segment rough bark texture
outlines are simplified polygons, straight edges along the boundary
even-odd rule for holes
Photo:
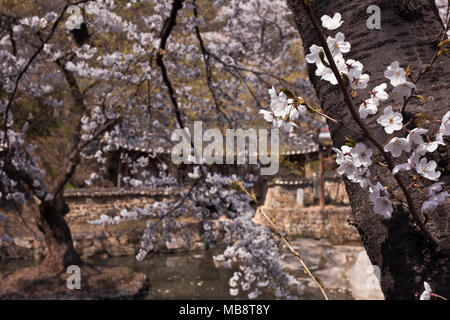
[[[63,270],[70,265],[80,265],[81,261],[80,257],[76,252],[74,248],[71,233],[69,228],[63,216],[68,212],[68,208],[62,198],[49,202],[44,202],[39,205],[39,212],[40,212],[38,225],[39,229],[43,232],[48,252],[42,264],[58,272]]]
[[[448,298],[450,297],[450,231],[449,227],[450,206],[448,201],[436,211],[431,214],[426,225],[439,244],[437,248],[430,247],[411,219],[410,213],[397,206],[391,220],[384,220],[373,212],[373,207],[368,198],[368,193],[356,185],[346,181],[346,188],[352,204],[353,218],[372,263],[381,268],[381,287],[387,299],[412,299],[423,290],[423,281],[429,282],[434,291]],[[311,5],[318,20],[324,14],[331,16],[336,12],[341,12],[344,23],[337,31],[326,31],[328,35],[334,36],[339,31],[345,34],[346,40],[351,42],[352,50],[344,57],[361,61],[364,66],[364,72],[369,74],[371,78],[367,92],[377,85],[390,81],[384,77],[383,72],[390,63],[397,60],[404,69],[411,64],[413,78],[432,59],[437,47],[436,37],[439,33],[442,25],[433,2],[423,0],[409,1],[405,8],[402,0],[365,0],[359,1],[313,0]],[[411,101],[406,110],[411,114],[422,112],[432,115],[439,119],[449,110],[450,66],[448,57],[440,56],[430,71],[419,81],[417,93],[429,98],[427,102]],[[308,72],[324,111],[331,116],[342,121],[349,127],[356,128],[338,87],[330,85],[314,75],[315,65],[308,65]],[[291,9],[303,43],[305,53],[309,53],[309,47],[313,44],[319,44],[316,33],[303,10],[301,0],[287,0]],[[432,156],[438,163],[438,168],[442,173],[441,181],[445,182],[444,190],[449,190],[449,147],[442,147]],[[343,145],[345,136],[370,144],[362,135],[358,136],[352,131],[329,122],[333,142],[336,147]],[[381,7],[381,30],[368,30],[366,22],[370,15],[366,13],[367,8],[373,4]],[[395,181],[384,167],[378,165],[371,169],[372,175],[401,194]],[[381,127],[375,122],[379,115],[370,117],[365,122],[383,144],[389,139]],[[398,98],[384,103],[379,107],[379,113],[389,104],[398,112],[402,106],[402,99]],[[418,211],[421,206],[423,197],[420,192],[412,191]],[[368,98],[368,94],[354,98],[354,103],[358,108],[363,98]],[[405,173],[401,175],[408,185],[412,181],[410,175]],[[382,161],[380,154],[375,152],[375,160]],[[398,160],[405,163],[404,157]]]

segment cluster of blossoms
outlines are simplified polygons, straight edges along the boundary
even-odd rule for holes
[[[345,41],[345,35],[339,31],[334,38],[328,35],[327,43],[340,74],[345,74],[348,78],[352,89],[365,89],[370,78],[368,74],[363,74],[363,66],[360,62],[351,59],[345,60],[342,54],[350,52],[351,44]],[[325,56],[323,47],[318,46],[314,44],[310,48],[310,53],[305,57],[307,63],[315,64],[317,68],[315,72],[316,76],[320,76],[322,80],[328,81],[333,85],[337,85],[338,82],[329,64],[329,62]],[[322,23],[324,27],[330,30],[334,30],[338,28],[342,25],[341,16],[338,12],[332,18],[325,16],[322,17]]]
[[[425,142],[422,136],[429,131],[423,128],[410,129],[407,138],[393,137],[385,146],[383,151],[391,153],[394,158],[398,158],[405,152],[410,152],[407,163],[397,165],[393,170],[393,175],[402,170],[410,170],[415,169],[422,177],[431,181],[437,181],[441,174],[436,168],[437,164],[434,160],[428,161],[425,155],[436,150],[439,145],[445,145],[443,137],[450,134],[449,125],[450,111],[442,119],[440,128],[435,140]],[[390,218],[393,210],[392,203],[385,187],[379,182],[375,184],[370,181],[370,172],[368,168],[372,164],[371,157],[373,152],[361,143],[357,143],[354,147],[344,146],[340,149],[332,148],[337,154],[338,174],[346,175],[349,180],[369,190],[369,197],[374,205],[374,212],[380,214],[386,218]],[[342,54],[350,51],[350,44],[344,41],[344,34],[338,33],[335,39],[328,37],[328,44],[340,72],[348,76],[352,89],[365,89],[369,80],[367,75],[361,74],[363,66],[360,62],[352,60],[343,61]],[[392,92],[401,94],[405,99],[410,97],[417,85],[407,80],[407,72],[401,67],[398,61],[394,61],[383,74],[393,87]],[[370,98],[365,100],[359,107],[359,117],[364,120],[370,115],[376,115],[381,102],[389,99],[386,83],[382,83],[374,88],[370,93]],[[391,134],[404,128],[403,117],[399,112],[394,112],[391,105],[385,107],[382,115],[378,117],[377,121],[384,129],[387,134]],[[314,45],[310,48],[311,52],[307,57],[307,62],[316,63],[317,67],[316,75],[320,76],[334,85],[337,84],[336,78],[330,74],[331,70],[324,65],[324,56],[323,49]],[[436,183],[429,187],[429,199],[422,204],[422,212],[431,212],[440,204],[444,202],[449,193],[441,192],[442,188],[441,183]],[[340,14],[336,13],[332,18],[326,16],[322,17],[322,25],[329,30],[337,29],[342,23]]]
[[[133,145],[135,140],[156,145],[159,140],[166,142],[173,128],[173,116],[167,116],[167,107],[175,95],[178,100],[182,120],[187,123],[192,114],[215,117],[221,105],[247,107],[249,112],[242,113],[230,120],[238,126],[243,121],[253,121],[257,116],[241,96],[251,93],[256,103],[263,96],[268,78],[279,82],[293,74],[300,74],[305,66],[291,49],[296,40],[296,29],[288,22],[289,11],[285,2],[267,0],[225,1],[216,0],[212,3],[217,11],[217,17],[201,16],[203,3],[185,0],[177,15],[177,26],[171,34],[165,48],[161,48],[161,34],[173,9],[173,1],[129,1],[126,5],[110,0],[93,0],[78,5],[83,13],[83,20],[91,36],[87,42],[77,48],[73,41],[56,41],[52,38],[44,44],[41,51],[27,69],[18,89],[23,97],[38,97],[58,115],[64,112],[64,117],[55,116],[55,120],[68,123],[68,127],[82,128],[78,138],[85,147],[80,153],[82,161],[93,159],[98,167],[85,182],[88,186],[106,177],[109,153],[121,150],[120,161],[128,167],[130,176],[122,177],[123,186],[141,187],[168,186],[179,182],[167,173],[154,177],[148,170],[148,157],[134,159],[125,152],[123,146]],[[155,244],[157,235],[162,234],[169,241],[172,228],[186,229],[175,218],[190,212],[200,221],[204,231],[202,238],[212,242],[218,232],[214,222],[225,214],[231,221],[226,227],[233,236],[233,247],[223,256],[224,264],[238,266],[241,257],[248,266],[241,265],[242,279],[248,279],[241,287],[252,298],[257,297],[264,286],[274,288],[281,296],[290,294],[282,287],[291,281],[279,265],[277,244],[269,239],[263,240],[269,234],[265,227],[251,221],[255,211],[249,203],[247,196],[229,188],[229,177],[210,174],[201,179],[198,168],[190,177],[204,180],[190,193],[180,193],[181,198],[188,197],[183,203],[157,201],[148,207],[122,211],[116,216],[103,215],[92,224],[114,224],[131,219],[154,218],[162,223],[149,222],[142,238],[142,249],[137,258],[142,260]],[[55,34],[73,38],[67,29],[73,24],[69,13],[61,19],[52,11],[40,16],[28,17],[11,24],[12,32],[0,38],[0,83],[8,95],[14,90],[17,76],[26,66],[35,49],[28,43],[40,43],[51,31],[56,22],[62,20],[55,30]],[[51,194],[44,189],[45,172],[39,168],[39,159],[28,156],[29,149],[24,147],[25,130],[8,130],[9,153],[12,169],[2,170],[4,163],[0,163],[0,197],[23,203],[26,198],[14,176],[13,169],[33,180],[33,193],[42,200],[51,199]],[[159,66],[155,64],[156,56],[162,52],[165,66],[176,95],[169,94]],[[184,80],[203,78],[209,90],[205,95]],[[76,100],[77,109],[60,110],[67,102],[68,95],[59,95],[67,89]],[[14,106],[6,112],[7,101],[0,101],[0,114],[12,119],[18,107]],[[113,41],[101,48],[103,34],[107,35],[106,39],[121,39],[118,45]],[[120,116],[120,123],[99,134],[100,130]],[[224,25],[220,32],[212,31],[211,25]],[[68,78],[77,82],[79,89],[71,84],[65,88]],[[137,9],[148,13],[144,16],[132,13]],[[7,142],[1,131],[0,146]],[[294,119],[300,115],[293,111],[289,115]],[[60,27],[67,17],[66,28]],[[144,138],[143,129],[150,131]],[[189,110],[189,118],[184,114],[184,110]],[[33,75],[39,74],[39,83]],[[302,81],[300,85],[311,88]]]
[[[271,99],[270,111],[264,110],[260,110],[260,112],[263,116],[265,120],[273,124],[274,128],[284,128],[288,132],[292,131],[294,127],[299,127],[293,122],[301,116],[305,116],[306,112],[306,108],[303,104],[298,103],[292,99],[288,98],[284,92],[280,92],[278,96],[274,88],[273,88],[268,91],[270,95]],[[300,96],[297,100],[304,101]]]
[[[292,98],[288,98],[285,92],[282,91],[277,95],[276,91],[273,87],[268,90],[271,99],[270,110],[261,109],[259,113],[263,115],[264,120],[272,124],[276,128],[282,128],[287,132],[292,132],[296,128],[300,129],[294,121],[300,119],[303,123],[308,123],[310,128],[324,128],[326,125],[322,122],[308,116],[307,111],[308,109],[302,97]],[[291,95],[287,90],[286,92]]]
[[[255,299],[262,293],[263,288],[270,288],[275,292],[275,296],[280,298],[291,299],[303,290],[303,285],[283,270],[280,260],[279,246],[269,229],[253,220],[255,209],[247,195],[241,191],[230,188],[230,181],[238,181],[238,177],[234,175],[228,177],[216,173],[206,172],[205,167],[194,167],[193,172],[187,175],[197,184],[191,190],[181,192],[182,202],[174,202],[167,200],[154,202],[143,208],[134,208],[130,210],[122,210],[119,215],[113,216],[102,215],[100,219],[88,222],[96,225],[115,224],[128,220],[138,220],[148,218],[155,218],[148,222],[141,241],[141,248],[136,256],[137,260],[141,261],[161,244],[161,237],[167,243],[171,243],[175,234],[182,237],[188,246],[192,246],[189,230],[186,226],[175,218],[188,215],[201,222],[203,232],[201,236],[205,244],[214,244],[225,229],[227,235],[220,241],[229,244],[223,253],[216,256],[214,260],[227,268],[239,269],[229,281],[231,295],[236,296],[241,291],[247,294],[248,298]],[[243,185],[247,188],[251,188],[258,177],[251,175],[246,176]],[[221,216],[228,218],[218,220]]]
[[[384,151],[389,153],[395,158],[400,158],[404,153],[408,154],[408,162],[397,165],[393,170],[394,175],[403,170],[414,170],[423,178],[432,182],[436,182],[429,187],[429,198],[422,204],[422,213],[428,213],[436,209],[438,205],[443,203],[449,194],[442,191],[442,183],[437,182],[440,176],[442,172],[436,171],[437,165],[436,161],[427,159],[425,154],[433,152],[441,145],[445,145],[444,136],[450,135],[450,111],[444,115],[438,132],[433,142],[428,135],[426,142],[422,136],[428,133],[428,129],[418,127],[410,131],[404,127],[402,114],[393,110],[392,106],[388,105],[384,109],[383,114],[377,118],[377,123],[381,125],[387,134],[393,134],[404,129],[408,131],[407,138],[394,137],[384,146]],[[344,145],[341,149],[333,148],[337,155],[336,161],[339,166],[337,172],[363,188],[368,190],[370,200],[374,206],[374,212],[390,219],[393,211],[393,207],[388,190],[379,181],[371,182],[369,167],[373,164],[371,159],[373,151],[364,144],[360,142],[350,146]],[[334,38],[329,36],[326,42],[340,73],[347,78],[352,89],[356,90],[368,88],[369,76],[363,73],[363,64],[358,61],[343,58],[343,54],[350,52],[351,44],[345,41],[345,35],[339,32]],[[273,123],[274,127],[286,126],[290,129],[297,125],[291,122],[286,122],[285,119],[297,119],[299,115],[305,113],[305,107],[296,103],[282,92],[277,96],[273,88],[269,92],[271,99],[271,111],[261,110],[265,120]],[[416,87],[414,83],[407,81],[407,72],[400,66],[398,62],[394,61],[383,74],[393,87],[393,92],[401,94],[405,100],[409,98]],[[315,64],[317,68],[315,74],[333,85],[338,84],[337,80],[330,67],[323,48],[313,44],[305,60],[309,63]],[[377,114],[381,102],[388,100],[387,83],[383,83],[370,90],[370,98],[363,101],[359,108],[360,119],[365,120],[368,116]],[[325,16],[321,18],[323,27],[329,30],[338,29],[342,24],[341,15],[337,12],[333,17]]]
[[[342,149],[332,148],[337,154],[336,162],[339,166],[337,172],[341,175],[345,175],[351,181],[358,184],[363,188],[369,190],[369,198],[374,206],[374,212],[381,215],[386,218],[390,218],[392,213],[392,204],[388,196],[386,189],[378,182],[374,185],[370,179],[371,174],[369,168],[372,164],[371,157],[373,153],[371,149],[366,147],[366,145],[362,143],[358,143],[353,147],[345,145],[340,148]]]

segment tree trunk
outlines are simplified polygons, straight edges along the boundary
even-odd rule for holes
[[[380,216],[373,213],[373,206],[368,198],[368,192],[345,179],[345,184],[352,205],[353,219],[372,263],[381,268],[381,287],[387,299],[412,299],[423,290],[423,281],[429,282],[434,292],[450,298],[450,233],[449,226],[450,207],[448,201],[429,216],[426,226],[438,242],[438,248],[431,247],[413,222],[409,213],[397,206],[391,219],[385,220]],[[424,0],[408,1],[405,8],[402,0],[362,0],[358,1],[326,0],[312,0],[312,7],[318,21],[323,14],[331,16],[336,12],[341,12],[344,23],[337,31],[326,31],[328,35],[334,36],[339,31],[345,34],[346,38],[352,45],[351,51],[344,57],[360,61],[364,66],[364,73],[368,73],[371,78],[367,91],[380,84],[389,82],[383,74],[389,64],[397,59],[405,70],[407,65],[411,65],[412,74],[415,79],[419,71],[430,62],[437,48],[438,41],[434,38],[439,34],[442,25],[433,2]],[[440,119],[449,110],[450,66],[447,57],[441,56],[419,82],[417,94],[426,95],[427,102],[423,103],[413,99],[408,105],[407,110],[411,114],[422,112]],[[331,116],[342,121],[347,127],[356,128],[343,99],[343,95],[338,86],[332,86],[314,75],[315,65],[308,65],[308,71],[324,111]],[[320,45],[317,35],[303,9],[302,0],[288,0],[307,54],[312,44]],[[370,145],[363,135],[357,136],[354,132],[329,121],[330,131],[335,148],[344,145],[345,135]],[[449,149],[446,145],[432,155],[438,163],[438,168],[442,173],[441,181],[445,182],[444,189],[449,190]],[[371,4],[381,7],[381,30],[369,30],[365,24],[369,16],[366,11]],[[390,173],[383,166],[375,165],[371,169],[372,176],[392,188],[397,185]],[[384,143],[388,138],[376,121],[379,115],[368,118],[365,122],[378,139]],[[388,105],[392,105],[394,110],[400,111],[402,99],[396,98],[380,105],[379,113]],[[418,211],[422,202],[420,192],[412,191]],[[354,98],[354,103],[357,107],[369,95]],[[412,180],[410,174],[402,173],[401,177],[409,184]],[[374,159],[381,161],[381,154],[374,152]],[[402,194],[398,188],[394,192]]]
[[[55,200],[41,203],[39,206],[39,213],[40,213],[38,225],[39,229],[43,232],[48,252],[42,264],[45,266],[57,271],[65,270],[69,265],[79,265],[81,262],[80,256],[75,251],[70,230],[63,216],[68,213],[68,207],[64,202],[62,198],[56,198]]]

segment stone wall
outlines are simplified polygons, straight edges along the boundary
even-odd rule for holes
[[[271,208],[290,208],[308,206],[313,206],[318,204],[318,195],[313,181],[309,179],[304,179],[300,180],[275,180],[273,183],[269,184],[265,198],[264,207]],[[342,179],[331,178],[325,180],[325,196],[326,204],[341,206],[349,206],[349,199],[345,189],[344,183]],[[298,203],[297,198],[297,189],[302,189],[304,194],[303,199],[303,206]]]
[[[64,197],[70,209],[69,213],[64,217],[69,224],[76,224],[85,223],[90,220],[95,220],[99,218],[101,214],[115,216],[123,209],[131,209],[137,207],[143,208],[148,205],[156,201],[160,201],[164,199],[176,201],[176,195],[183,190],[166,187],[167,188],[139,189],[141,188],[131,189],[119,189],[115,188],[107,189],[71,189],[65,190]]]
[[[168,200],[176,200],[177,195],[184,190],[164,188],[154,189],[137,189],[121,191],[117,189],[104,189],[66,190],[65,195],[66,202],[70,209],[65,218],[71,230],[75,248],[84,259],[95,257],[110,257],[135,255],[141,247],[141,237],[149,221],[158,221],[155,219],[146,219],[135,221],[126,221],[116,225],[98,226],[87,223],[88,221],[98,219],[103,214],[113,216],[117,215],[123,209],[130,209],[136,207],[142,208],[155,201]],[[33,230],[26,232],[26,228],[21,225],[22,221],[15,212],[8,212],[7,217],[9,234],[13,239],[13,243],[9,243],[0,241],[0,259],[28,258],[39,259],[45,256],[46,250],[42,235],[33,225]],[[177,224],[169,228],[158,230],[159,237],[154,244],[154,252],[166,252],[196,250],[203,248],[204,244],[201,238],[201,226],[197,221],[189,217],[177,219]],[[33,220],[31,216],[32,212],[36,212],[37,208],[23,208],[22,214],[26,214],[28,220]],[[218,221],[217,228],[221,229]],[[162,228],[160,223],[157,228]]]
[[[157,188],[153,189],[133,189],[129,190],[109,189],[99,189],[65,190],[65,199],[71,211],[65,217],[71,229],[75,247],[83,258],[135,255],[141,246],[140,239],[147,224],[151,219],[135,221],[128,221],[117,225],[99,226],[88,224],[88,221],[97,219],[103,214],[113,216],[117,215],[123,209],[130,209],[134,207],[143,207],[155,201],[168,200],[176,200],[178,195],[182,190],[167,188]],[[299,184],[275,185],[269,186],[263,207],[276,220],[279,227],[290,235],[302,237],[327,238],[336,243],[342,243],[359,239],[355,230],[346,223],[350,213],[350,207],[329,207],[323,212],[312,206],[314,202],[314,196],[313,187],[310,182],[305,181]],[[39,259],[45,255],[45,247],[42,236],[36,228],[28,234],[22,224],[23,220],[17,218],[13,213],[8,220],[8,228],[17,231],[10,234],[15,243],[0,242],[0,259],[27,257]],[[198,221],[190,217],[186,217],[178,220],[178,227],[166,231],[170,236],[163,237],[160,231],[161,237],[156,240],[154,251],[159,252],[181,251],[202,249],[205,245],[201,237],[201,227]],[[326,189],[331,202],[338,203],[346,203],[348,199],[343,188],[343,182],[330,180],[326,184]],[[305,207],[298,206],[296,198],[298,187],[303,187],[305,191]],[[216,242],[225,244],[226,233],[221,227],[220,223],[216,221],[220,236]],[[37,211],[29,208],[29,214]],[[29,216],[24,220],[31,221]]]
[[[332,177],[325,180],[326,207],[322,211],[318,206],[317,194],[314,189],[314,182],[309,179],[290,181],[286,180],[282,181],[276,180],[268,187],[263,206],[259,208],[256,217],[258,221],[265,223],[265,219],[261,215],[261,210],[265,211],[282,231],[287,233],[290,237],[298,237],[320,239],[325,238],[336,244],[352,242],[359,242],[359,235],[356,229],[347,222],[351,215],[351,208],[349,205],[349,199],[342,179],[336,177]],[[298,189],[303,189],[303,205],[298,200]]]
[[[260,207],[255,218],[260,222],[268,225],[261,213],[262,209],[266,213],[282,232],[284,232],[290,237],[297,238],[327,239],[332,243],[337,244],[360,243],[360,238],[356,229],[348,223],[351,213],[351,207],[335,207],[327,206],[322,211],[319,207],[299,208],[290,208],[284,209]]]

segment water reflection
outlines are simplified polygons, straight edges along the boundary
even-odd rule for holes
[[[210,251],[203,252],[174,253],[166,254],[151,254],[142,262],[137,262],[133,256],[125,257],[111,258],[100,260],[88,261],[95,264],[128,266],[136,271],[142,272],[147,274],[150,280],[151,287],[147,299],[173,299],[202,300],[215,299],[219,300],[244,299],[248,299],[247,295],[249,291],[245,292],[240,291],[238,296],[234,297],[229,294],[228,280],[236,270],[230,270],[223,267],[218,267],[214,264],[212,256],[217,253]],[[7,262],[0,262],[0,276],[4,275],[18,269],[33,265],[31,261],[16,260]],[[305,290],[300,299],[322,299],[319,290],[314,288],[310,288]],[[331,299],[352,299],[351,294],[345,293],[327,292]],[[268,290],[263,291],[262,295],[257,299],[275,299],[274,293]]]

